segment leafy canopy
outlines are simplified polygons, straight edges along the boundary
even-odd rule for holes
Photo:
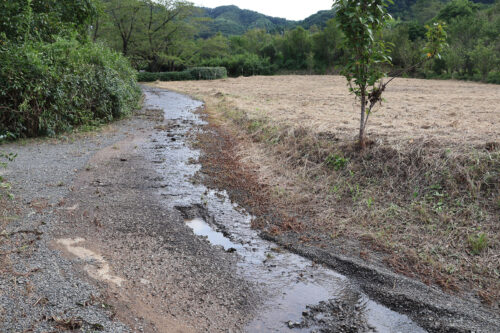
[[[334,4],[334,9],[337,14],[337,18],[339,25],[345,36],[344,40],[345,48],[349,51],[346,64],[343,68],[342,74],[346,77],[350,86],[350,90],[358,96],[365,96],[367,92],[366,88],[375,85],[385,74],[380,65],[385,63],[389,65],[391,61],[390,52],[390,43],[385,42],[380,38],[382,31],[391,17],[387,12],[386,7],[393,0],[337,0]]]
[[[86,34],[89,25],[92,19],[97,13],[97,9],[93,0],[67,0],[63,1],[57,0],[5,0],[0,2],[0,11],[2,18],[0,21],[0,33],[4,34],[4,38],[11,40],[22,40],[31,37],[37,37],[45,41],[51,42],[55,40],[56,36],[61,34],[75,31],[82,36]]]
[[[394,78],[390,79],[384,84],[381,79],[387,76],[386,69],[387,65],[392,65],[391,52],[392,43],[384,41],[382,37],[382,31],[387,25],[391,18],[387,11],[388,4],[392,4],[392,0],[336,0],[334,4],[340,28],[344,34],[344,47],[348,54],[342,72],[348,82],[350,89],[360,100],[360,122],[359,141],[361,148],[365,147],[365,129],[370,115],[375,105],[382,101],[382,94],[387,86]],[[426,36],[428,40],[424,50],[427,54],[420,63],[405,69],[398,74],[400,75],[430,59],[439,55],[446,40],[446,35],[443,24],[436,23],[432,26],[428,26]]]

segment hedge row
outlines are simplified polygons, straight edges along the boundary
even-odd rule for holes
[[[208,80],[219,79],[227,77],[227,71],[225,67],[196,67],[180,72],[140,72],[138,75],[138,81],[141,82],[166,81],[173,81],[196,80]]]
[[[188,70],[193,78],[193,79],[198,80],[208,80],[219,79],[227,77],[227,71],[225,67],[195,67]]]

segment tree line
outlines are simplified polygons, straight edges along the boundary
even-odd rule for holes
[[[305,73],[336,73],[341,65],[345,64],[348,55],[342,43],[343,35],[335,18],[305,28],[301,26],[274,32],[263,29],[252,29],[240,35],[225,35],[219,32],[209,37],[205,34],[211,20],[203,15],[202,10],[183,0],[101,0],[99,4],[99,13],[91,28],[94,41],[101,41],[126,55],[137,69],[149,71],[180,71],[192,66],[225,66],[230,76],[249,75],[265,75],[290,72]],[[414,67],[407,75],[427,78],[440,77],[500,82],[500,2],[488,0],[483,4],[467,0],[418,0],[410,5],[405,2],[398,2],[389,9],[398,14],[390,22],[381,35],[392,47],[391,55],[395,74],[401,68]],[[436,59],[423,65],[417,65],[425,38],[425,26],[437,21],[445,22],[448,35],[448,45],[440,59]]]

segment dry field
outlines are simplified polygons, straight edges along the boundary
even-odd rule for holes
[[[386,101],[372,117],[368,126],[368,137],[373,143],[364,151],[357,150],[355,144],[359,118],[358,110],[343,78],[338,76],[275,76],[228,79],[214,81],[156,82],[157,86],[191,95],[205,101],[211,124],[233,137],[235,149],[219,160],[226,164],[216,176],[227,179],[221,186],[230,187],[246,174],[255,175],[258,185],[252,187],[249,180],[240,182],[242,188],[260,200],[290,219],[263,222],[257,226],[276,232],[293,231],[299,233],[301,241],[323,247],[332,246],[368,261],[390,266],[396,271],[452,291],[469,291],[498,310],[500,295],[500,86],[465,82],[406,79],[397,79],[389,87],[385,96]],[[237,162],[229,161],[232,155]]]
[[[440,141],[470,144],[483,144],[487,142],[500,140],[500,86],[456,81],[419,80],[415,79],[397,79],[390,84],[385,96],[386,101],[372,117],[368,125],[368,134],[375,133],[379,139],[383,137],[392,142],[400,140],[419,138],[432,138]],[[353,96],[349,94],[344,77],[336,76],[283,76],[257,77],[230,78],[216,81],[205,81],[161,82],[160,86],[192,95],[213,102],[222,93],[234,106],[243,110],[252,118],[269,117],[280,124],[288,124],[305,126],[319,132],[332,132],[339,136],[351,138],[356,135],[359,122],[358,107],[354,105]]]

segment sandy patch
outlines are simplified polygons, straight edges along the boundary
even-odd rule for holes
[[[112,275],[110,267],[102,255],[96,253],[88,249],[81,246],[76,245],[85,242],[85,239],[81,238],[77,238],[73,239],[69,238],[70,239],[58,239],[56,242],[59,244],[63,245],[68,252],[83,260],[92,262],[85,266],[85,270],[92,278],[106,282],[110,282],[120,287],[125,280],[117,276]]]

